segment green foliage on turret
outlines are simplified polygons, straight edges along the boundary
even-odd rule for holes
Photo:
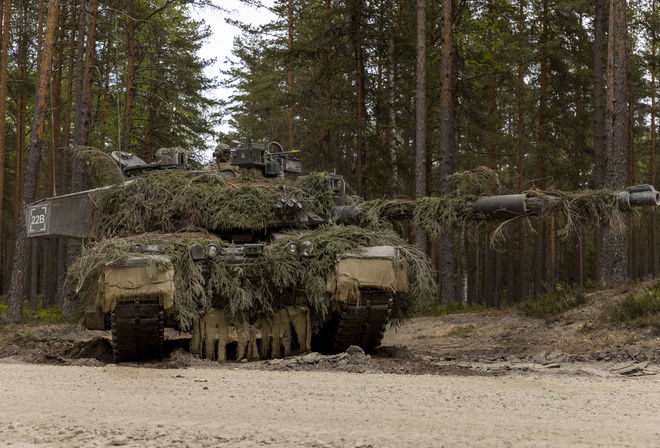
[[[95,205],[92,212],[93,234],[97,239],[150,232],[174,232],[189,226],[214,231],[224,231],[235,229],[259,231],[267,228],[278,220],[274,205],[282,197],[294,197],[301,202],[306,210],[323,213],[332,205],[332,193],[324,186],[326,174],[318,173],[307,176],[299,184],[290,180],[276,180],[263,177],[255,170],[247,172],[240,178],[226,180],[212,172],[200,174],[182,170],[165,170],[148,173],[130,182],[95,192],[93,198]]]

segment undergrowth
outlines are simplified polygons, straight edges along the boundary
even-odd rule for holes
[[[660,333],[660,284],[659,284],[639,294],[630,294],[623,300],[612,306],[608,311],[610,321],[614,323],[620,323],[635,327],[653,327],[657,333]]]
[[[465,313],[475,313],[483,311],[486,309],[485,305],[477,304],[470,304],[464,307],[461,303],[455,302],[444,304],[445,305],[435,303],[427,307],[422,313],[422,315],[429,316],[440,316]]]
[[[555,292],[550,292],[542,294],[535,298],[530,298],[524,301],[519,307],[526,316],[542,319],[549,321],[556,321],[564,312],[582,305],[586,303],[586,295],[582,292],[569,289],[559,289]]]
[[[62,310],[55,305],[48,308],[43,308],[40,296],[37,310],[33,312],[29,303],[25,302],[23,306],[23,322],[32,325],[47,325],[51,324],[62,323],[65,321],[62,314]],[[0,298],[0,323],[5,323],[7,320],[8,296],[3,294]]]

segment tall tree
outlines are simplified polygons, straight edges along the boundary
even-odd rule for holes
[[[622,189],[626,187],[627,179],[628,120],[627,53],[627,7],[626,0],[611,0],[610,5],[608,43],[607,80],[606,137],[604,175],[603,186],[614,189]],[[610,284],[620,284],[626,279],[627,259],[627,236],[622,232],[615,232],[605,231],[603,235],[600,251],[601,259],[599,281]]]
[[[396,96],[395,81],[395,54],[396,10],[394,0],[388,0],[386,4],[387,24],[388,31],[387,64],[387,95],[388,123],[386,136],[386,140],[388,144],[390,156],[390,165],[391,173],[389,190],[391,198],[395,198],[398,194],[399,183],[396,134],[396,121],[395,100]]]
[[[517,162],[517,175],[518,185],[517,192],[522,194],[524,182],[524,143],[525,139],[524,128],[524,61],[523,56],[525,24],[524,0],[519,0],[518,15],[518,43],[517,90],[517,135],[518,139],[517,146],[518,153]],[[526,278],[525,274],[526,270],[524,236],[524,227],[522,221],[518,224],[518,271],[517,300],[521,302],[526,294]]]
[[[440,75],[441,79],[440,112],[440,194],[448,196],[454,193],[454,189],[449,177],[455,170],[455,161],[456,157],[454,131],[455,127],[454,118],[454,100],[453,95],[454,85],[453,81],[454,77],[453,60],[454,56],[453,47],[453,0],[442,0],[442,39]],[[456,266],[454,252],[454,229],[448,228],[441,237],[440,278],[442,289],[442,303],[451,303],[455,301],[454,277]]]
[[[293,101],[294,63],[293,47],[294,31],[294,27],[293,0],[288,0],[287,22],[288,33],[287,44],[289,52],[287,75],[287,84],[289,96],[288,119],[289,119],[288,128],[288,134],[289,148],[294,149],[294,108]]]
[[[416,160],[415,164],[416,194],[417,198],[426,197],[427,183],[426,121],[426,0],[417,0],[417,76],[415,126],[415,134]],[[427,234],[421,229],[417,229],[416,234],[416,247],[421,251],[427,253]]]
[[[651,141],[650,178],[650,184],[656,186],[656,94],[657,52],[657,34],[655,25],[657,22],[656,0],[652,0],[651,17],[649,29],[651,41],[651,62],[650,66],[651,78],[651,119],[650,123]],[[651,210],[651,227],[650,231],[651,235],[652,273],[654,278],[658,275],[659,265],[658,260],[657,237],[657,209]]]
[[[541,28],[540,66],[538,127],[537,168],[536,174],[537,180],[537,187],[542,189],[545,188],[545,154],[547,139],[547,123],[546,119],[547,109],[547,86],[548,64],[548,31],[549,9],[548,0],[543,0],[542,5]],[[546,267],[545,259],[546,253],[546,227],[544,222],[539,221],[536,226],[535,241],[535,272],[534,295],[541,293],[545,281]]]
[[[91,120],[92,81],[95,70],[97,22],[98,10],[98,0],[89,0],[88,14],[81,14],[79,25],[78,62],[76,77],[77,86],[75,100],[74,117],[71,192],[84,190],[86,176],[83,161],[77,152],[80,148],[88,146]],[[67,243],[67,252],[68,264],[71,265],[80,252],[81,244],[79,240],[73,239]],[[68,299],[68,293],[64,298],[63,309],[64,315],[69,316],[73,311],[73,305]],[[80,52],[84,50],[83,57],[80,57]],[[82,44],[86,39],[86,44]]]
[[[127,57],[126,80],[126,92],[125,107],[123,141],[123,151],[130,152],[130,147],[132,131],[132,124],[133,104],[135,92],[136,51],[136,2],[129,2],[129,7],[127,17]]]
[[[5,140],[6,125],[7,87],[8,81],[9,37],[11,13],[11,0],[4,0],[2,22],[2,47],[0,67],[0,250],[3,250],[2,227],[2,223],[4,223],[3,214],[4,179],[5,175],[5,150],[6,138]],[[0,275],[4,276],[4,267],[3,260],[5,259],[4,254],[0,256]]]
[[[67,90],[64,116],[62,144],[63,148],[61,160],[60,173],[60,194],[67,194],[70,188],[69,177],[69,161],[72,155],[70,149],[71,137],[71,114],[73,103],[73,90],[74,72],[75,50],[76,46],[77,0],[70,0],[69,8],[70,12],[69,54],[68,58],[67,79]],[[68,241],[64,239],[59,239],[58,245],[57,288],[58,294],[57,303],[60,308],[64,308],[65,296],[64,288],[67,262],[67,251]]]
[[[37,183],[48,107],[47,106],[48,90],[57,24],[59,17],[60,0],[50,0],[49,4],[44,43],[35,99],[35,106],[26,167],[26,179],[21,203],[26,204],[35,200],[37,189]],[[25,280],[27,272],[27,249],[28,245],[26,223],[24,219],[19,219],[9,295],[9,303],[7,313],[8,319],[13,322],[18,322],[22,320],[22,307],[25,294]]]

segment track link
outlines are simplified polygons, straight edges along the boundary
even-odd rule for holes
[[[158,358],[163,358],[164,324],[164,310],[158,301],[142,301],[136,298],[134,302],[117,304],[111,315],[112,343],[114,361],[118,363],[124,362]]]
[[[332,350],[336,352],[344,351],[351,345],[359,346],[366,351],[374,350],[380,346],[385,331],[392,311],[393,299],[389,293],[379,290],[360,290],[361,297],[359,303],[342,303],[332,346]]]

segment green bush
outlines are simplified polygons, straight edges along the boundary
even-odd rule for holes
[[[614,305],[609,311],[610,322],[621,323],[637,327],[655,327],[660,333],[660,284],[640,294],[630,294],[623,300]]]
[[[577,307],[586,303],[586,296],[582,293],[569,290],[558,289],[556,293],[548,293],[542,294],[535,298],[530,298],[524,301],[520,306],[521,311],[528,316],[552,321],[557,319],[560,315],[569,310]]]
[[[23,305],[23,322],[31,324],[46,324],[61,323],[65,321],[62,315],[62,310],[54,306],[44,309],[40,301],[39,301],[36,312],[32,312],[30,305],[26,300]],[[0,297],[0,322],[4,322],[7,320],[8,298],[6,294]]]
[[[44,309],[40,303],[36,312],[37,313],[31,313],[31,317],[37,321],[41,323],[56,323],[63,322],[63,317],[61,309],[54,306]]]

